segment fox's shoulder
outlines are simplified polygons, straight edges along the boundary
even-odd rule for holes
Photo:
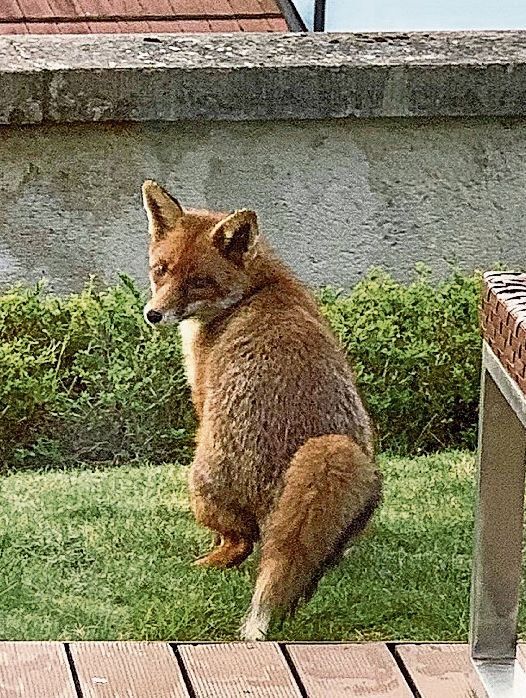
[[[294,346],[314,346],[333,341],[325,321],[315,306],[297,299],[286,298],[270,294],[266,296],[262,296],[234,314],[222,338],[223,347],[240,345],[272,349],[277,352],[290,350]]]

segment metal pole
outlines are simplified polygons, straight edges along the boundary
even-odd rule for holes
[[[326,1],[327,0],[315,0],[314,9],[314,32],[324,32],[325,30]]]

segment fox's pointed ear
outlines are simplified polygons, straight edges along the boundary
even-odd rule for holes
[[[143,205],[148,218],[150,234],[155,239],[160,239],[165,236],[183,214],[183,210],[179,202],[170,195],[165,189],[155,182],[151,180],[146,180],[142,186]]]
[[[237,264],[241,264],[246,254],[253,250],[259,237],[259,233],[256,213],[248,210],[239,210],[229,215],[217,224],[213,229],[211,233],[212,242],[225,257]]]

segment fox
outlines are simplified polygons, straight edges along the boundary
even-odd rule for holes
[[[376,463],[374,430],[371,419],[358,392],[352,367],[316,303],[315,297],[276,253],[260,231],[256,212],[246,209],[225,213],[185,208],[157,182],[147,179],[141,189],[148,222],[151,297],[143,309],[146,322],[156,327],[178,323],[185,369],[198,422],[194,460],[189,469],[189,493],[191,509],[198,524],[212,531],[213,549],[193,563],[199,566],[224,569],[241,565],[259,545],[259,561],[252,599],[239,633],[242,640],[253,642],[266,639],[272,622],[294,615],[298,605],[311,599],[324,573],[339,563],[352,540],[366,528],[382,497],[382,476]]]

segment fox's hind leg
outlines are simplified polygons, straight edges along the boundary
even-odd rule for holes
[[[191,505],[197,522],[213,531],[215,548],[210,552],[197,560],[193,563],[199,566],[223,568],[238,566],[252,553],[254,543],[257,539],[257,526],[253,517],[246,512],[234,508],[225,504],[221,505],[212,498],[193,491],[191,495]]]

